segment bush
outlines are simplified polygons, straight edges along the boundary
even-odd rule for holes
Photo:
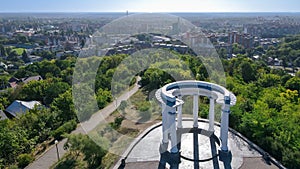
[[[144,112],[149,110],[151,105],[150,104],[148,101],[143,101],[142,103],[138,105],[138,107],[139,111]]]
[[[72,121],[67,122],[61,126],[51,133],[51,134],[54,138],[58,140],[62,139],[62,135],[68,133],[72,132],[75,128],[76,130],[77,124],[75,120],[70,120]]]
[[[115,122],[110,123],[110,126],[114,129],[116,130],[119,129],[120,125],[121,127],[122,122],[124,119],[124,117],[122,116],[118,116],[120,117],[116,117],[114,121]]]
[[[20,168],[16,165],[12,165],[7,168],[9,169],[18,169]]]
[[[33,155],[27,154],[23,154],[19,155],[17,159],[18,163],[18,167],[20,168],[24,168],[28,165],[33,161],[34,161],[34,157],[31,156]]]

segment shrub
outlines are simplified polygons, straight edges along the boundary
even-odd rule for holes
[[[124,117],[122,116],[118,116],[120,117],[116,117],[114,121],[115,122],[110,123],[110,126],[114,129],[116,130],[119,129],[120,125],[121,127],[122,122],[124,119]]]
[[[62,139],[62,135],[68,133],[72,132],[75,128],[76,130],[77,124],[75,120],[70,120],[72,121],[67,122],[61,126],[51,133],[51,134],[54,138],[58,140],[61,139]]]
[[[20,168],[16,165],[12,165],[7,168],[9,169],[18,169]]]
[[[149,110],[151,105],[150,104],[149,102],[145,101],[144,101],[139,105],[138,106],[139,111],[144,112]]]
[[[22,154],[20,155],[19,155],[17,159],[18,163],[18,167],[20,168],[24,168],[33,161],[34,161],[34,156],[33,158],[31,154]]]

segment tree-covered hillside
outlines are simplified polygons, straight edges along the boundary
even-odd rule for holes
[[[166,55],[162,52],[156,53],[149,51],[146,58],[143,54],[133,60],[126,60],[127,55],[117,55],[102,57],[92,57],[81,59],[76,63],[80,65],[76,71],[84,83],[72,83],[75,63],[75,58],[71,57],[60,60],[42,61],[21,68],[13,74],[5,76],[1,79],[7,82],[10,77],[20,78],[40,74],[43,80],[20,84],[14,90],[8,89],[0,93],[0,108],[4,109],[15,100],[34,100],[39,101],[46,107],[34,109],[16,119],[0,121],[0,169],[17,163],[20,167],[32,161],[32,157],[43,150],[56,139],[61,139],[64,133],[71,132],[76,126],[78,116],[80,121],[89,119],[92,113],[96,112],[86,96],[73,94],[72,90],[82,87],[90,91],[96,101],[99,108],[103,108],[113,100],[113,95],[123,91],[127,86],[122,84],[133,84],[134,80],[130,75],[139,75],[142,79],[140,83],[145,91],[150,93],[155,89],[175,80],[193,79],[210,81],[207,71],[200,59],[194,56],[186,55],[181,55],[175,52],[170,55]],[[300,72],[293,76],[281,69],[273,69],[267,66],[263,60],[253,60],[240,53],[237,58],[222,60],[226,75],[226,87],[237,96],[237,105],[232,107],[230,117],[230,126],[244,135],[268,152],[287,167],[293,169],[300,168]],[[276,56],[280,58],[284,56],[293,60],[293,64],[297,65],[299,46],[297,40],[288,37],[281,46],[266,51],[266,56]],[[96,62],[101,62],[100,66],[95,73],[94,83],[87,78],[93,75],[86,71]],[[75,113],[76,108],[73,102],[74,97],[84,100],[79,112]],[[207,113],[199,112],[200,116],[205,118]],[[150,68],[144,69],[145,66]]]

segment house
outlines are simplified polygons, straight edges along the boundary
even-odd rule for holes
[[[283,61],[278,59],[279,58],[275,58],[274,61],[274,66],[281,66]]]
[[[17,84],[19,81],[20,80],[14,77],[13,77],[11,78],[10,78],[8,82],[10,87],[12,88],[16,88],[17,86]]]
[[[3,120],[4,120],[8,118],[5,113],[1,110],[0,111],[0,121]]]
[[[30,82],[31,81],[39,81],[44,79],[39,75],[35,76],[27,77],[19,79],[14,77],[10,78],[8,82],[10,87],[12,88],[16,88],[17,87],[19,83],[23,83],[25,84]]]
[[[5,70],[9,69],[8,68],[8,67],[5,63],[1,62],[0,63],[0,68],[4,69]]]
[[[8,64],[7,67],[7,69],[12,70],[18,70],[20,68],[16,65],[12,64]]]
[[[31,63],[39,62],[43,60],[43,58],[39,56],[31,55],[29,56],[28,57]]]
[[[5,109],[6,110],[4,111],[13,117],[15,117],[20,114],[23,114],[32,109],[37,105],[41,105],[41,103],[37,101],[25,101],[15,100],[12,104]]]
[[[25,83],[25,84],[30,82],[31,81],[38,81],[43,80],[41,76],[37,75],[37,76],[26,77],[21,79],[22,82]]]
[[[256,60],[260,58],[260,56],[258,55],[254,55],[253,58],[254,59]]]

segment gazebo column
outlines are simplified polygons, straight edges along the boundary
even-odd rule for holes
[[[226,102],[222,109],[221,122],[221,131],[220,136],[222,145],[221,146],[221,150],[227,152],[228,150],[228,130],[229,120],[230,108],[230,104],[226,104]]]
[[[162,142],[160,146],[161,159],[160,160],[158,168],[160,169],[164,169],[166,167],[166,163],[170,163],[170,169],[178,169],[178,166],[180,162],[180,156],[179,151],[177,147],[177,140],[176,121],[176,107],[171,107],[167,105],[163,104],[162,105],[162,123],[163,137]],[[168,153],[168,148],[169,138],[171,141],[171,146],[170,153]]]
[[[169,141],[168,136],[168,131],[169,133],[168,129],[169,127],[168,120],[169,122],[168,118],[168,114],[167,107],[165,104],[162,104],[161,108],[162,106],[162,138],[163,136],[162,140],[162,144],[168,144]]]
[[[182,104],[178,106],[177,109],[177,128],[182,128],[183,127],[182,124]],[[177,97],[181,100],[182,100],[182,97],[180,96]]]
[[[168,105],[162,104],[162,125],[163,135],[161,151],[163,152],[167,151],[167,149],[169,141],[169,137],[170,135],[171,145],[171,153],[177,153],[178,151],[177,145],[177,141],[176,122],[176,108],[174,107],[169,107]]]
[[[177,139],[176,122],[176,109],[175,107],[173,108],[174,107],[170,108],[169,112],[168,113],[168,119],[169,129],[171,144],[171,148],[170,152],[173,153],[178,153],[177,143]]]
[[[209,129],[207,130],[214,132],[214,118],[215,114],[214,116],[215,104],[215,100],[214,98],[210,97],[210,101],[209,116]]]
[[[198,103],[199,97],[198,95],[194,95],[193,98],[193,126],[194,128],[198,128],[198,116],[199,108]]]

